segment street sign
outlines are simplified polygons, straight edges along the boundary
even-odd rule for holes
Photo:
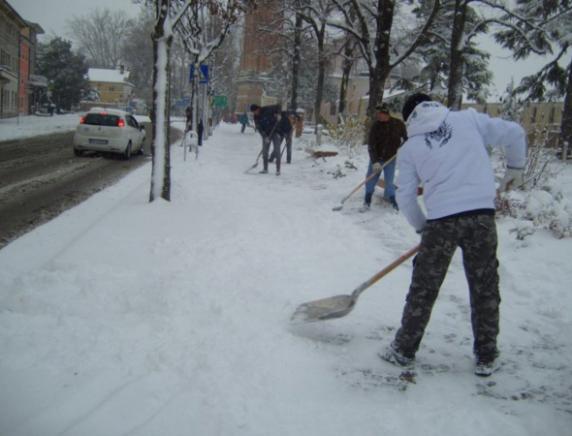
[[[202,64],[199,67],[200,72],[199,75],[199,83],[205,84],[209,82],[209,69],[208,65]]]
[[[227,107],[228,105],[227,98],[228,97],[223,95],[213,96],[213,105],[215,108],[219,108],[223,109]]]
[[[209,81],[209,69],[208,65],[204,64],[200,64],[199,67],[199,83],[202,84],[207,84]],[[189,78],[189,83],[192,83],[195,75],[195,67],[194,63],[189,65],[190,69]]]

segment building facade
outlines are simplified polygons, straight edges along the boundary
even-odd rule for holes
[[[20,35],[21,30],[26,27],[26,23],[14,9],[4,0],[0,0],[0,117],[9,117],[16,116],[18,112],[19,71]]]
[[[35,66],[37,42],[37,35],[44,32],[38,24],[29,22],[22,18],[17,12],[6,0],[0,0],[0,118],[32,113],[38,108],[40,95],[47,90],[47,81],[40,76],[35,74]]]
[[[117,69],[112,69],[90,68],[88,71],[88,80],[91,90],[90,101],[82,101],[81,105],[84,110],[94,106],[102,106],[113,107],[126,110],[133,95],[134,85],[128,81],[130,73],[121,67]]]
[[[264,84],[273,67],[273,58],[268,53],[269,49],[276,47],[279,42],[277,34],[261,30],[260,25],[271,26],[275,23],[279,25],[280,2],[276,0],[261,0],[255,9],[249,11],[245,16],[241,59],[237,84],[236,112],[241,113],[247,112],[251,104],[265,105],[278,103],[278,96],[270,95]]]

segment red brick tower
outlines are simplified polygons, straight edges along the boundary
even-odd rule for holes
[[[279,14],[280,6],[280,0],[259,0],[257,8],[248,12],[245,16],[244,32],[239,74],[237,82],[238,89],[237,93],[236,112],[241,113],[247,111],[250,105],[254,103],[260,105],[271,104],[277,101],[277,96],[270,96],[265,93],[264,84],[264,78],[268,76],[272,68],[272,57],[269,52],[277,48],[279,41],[278,35],[268,32],[267,28],[280,26]],[[261,30],[262,26],[266,30]]]

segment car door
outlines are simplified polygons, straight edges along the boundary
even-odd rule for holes
[[[141,148],[142,148],[144,144],[143,143],[145,139],[146,133],[144,126],[137,121],[135,117],[132,116],[134,122],[137,127],[137,131],[139,136],[139,139],[141,144]]]
[[[127,115],[126,117],[130,130],[130,136],[132,141],[133,147],[136,150],[140,149],[142,145],[143,135],[139,125],[133,116]]]

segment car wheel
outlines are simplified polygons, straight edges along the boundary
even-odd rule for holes
[[[78,157],[81,157],[83,155],[83,151],[79,150],[74,148],[74,155]]]
[[[132,145],[131,141],[130,141],[127,146],[124,152],[123,157],[125,160],[129,160],[131,158],[132,150]]]

